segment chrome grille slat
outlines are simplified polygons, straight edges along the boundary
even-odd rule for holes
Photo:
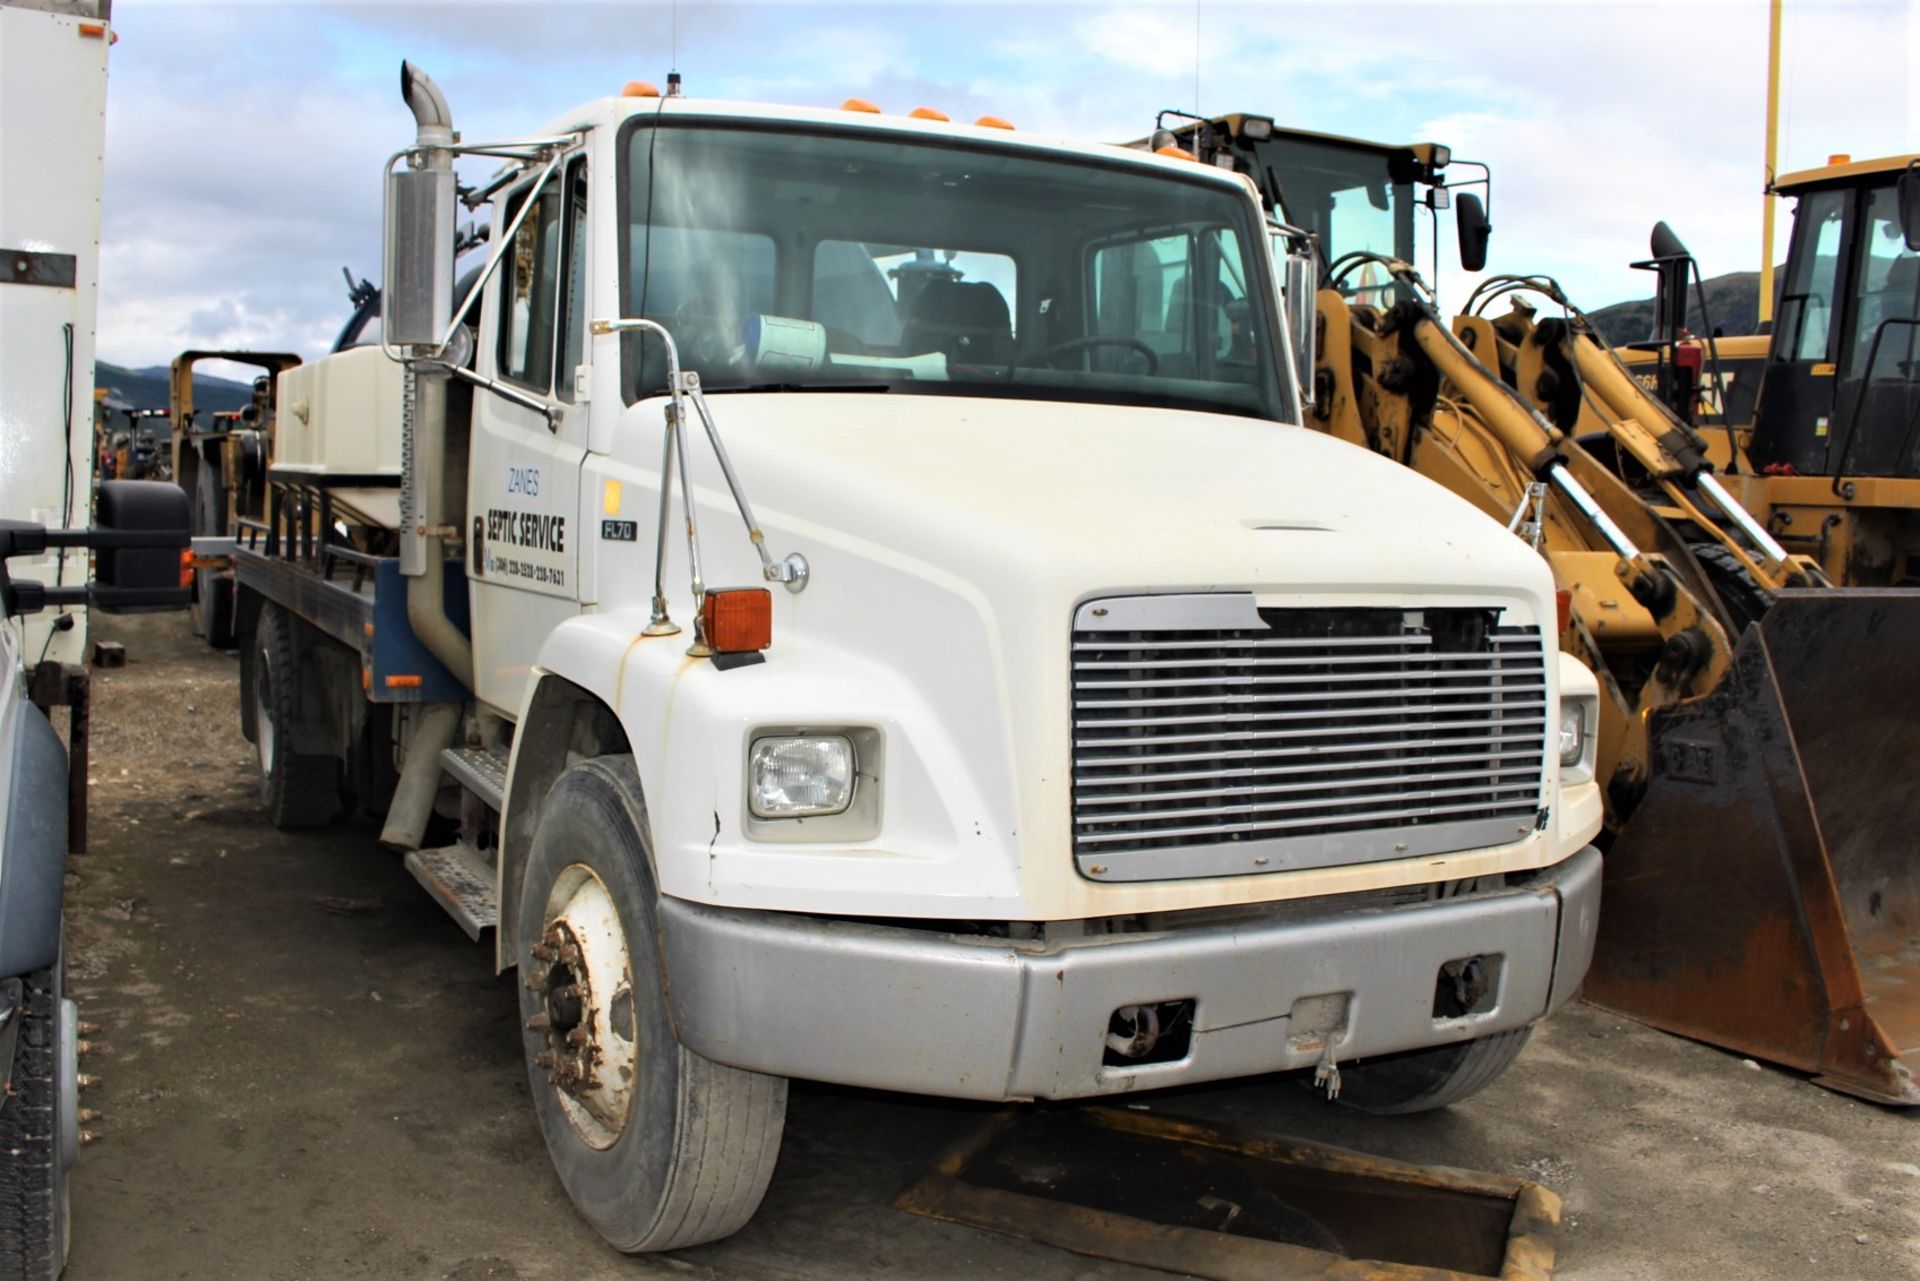
[[[1305,737],[1356,736],[1366,733],[1384,733],[1396,730],[1471,730],[1491,727],[1518,728],[1534,731],[1545,729],[1543,710],[1536,707],[1529,722],[1524,723],[1493,717],[1484,717],[1478,720],[1438,721],[1416,721],[1397,724],[1386,723],[1362,727],[1335,726],[1310,729],[1174,735],[1157,735],[1152,738],[1076,738],[1076,746],[1155,745],[1165,743],[1213,742],[1226,738],[1241,738],[1260,741],[1287,740]]]
[[[1158,811],[1122,809],[1114,813],[1101,813],[1097,820],[1091,811],[1214,797],[1241,796],[1278,796],[1333,789],[1342,790],[1389,786],[1406,782],[1404,773],[1372,776],[1345,776],[1319,783],[1297,783],[1263,786],[1253,785],[1151,792],[1119,797],[1091,797],[1084,800],[1077,813],[1088,821],[1113,821],[1123,819],[1164,816]],[[1524,765],[1490,772],[1482,770],[1427,773],[1423,777],[1429,781],[1450,782],[1471,779],[1517,778],[1537,782],[1537,768]],[[1278,806],[1253,805],[1253,809],[1283,808]],[[1408,796],[1408,792],[1400,791],[1395,796]],[[1497,785],[1492,790],[1507,790]]]
[[[1210,760],[1237,761],[1310,758],[1378,751],[1378,744],[1356,743],[1352,744],[1314,744],[1295,749],[1264,749],[1242,748],[1210,752],[1179,752],[1132,756],[1100,757],[1076,757],[1076,764],[1087,769],[1133,767],[1149,764],[1187,764]],[[1425,750],[1437,747],[1464,747],[1532,742],[1515,734],[1400,740],[1400,748]],[[1115,746],[1126,746],[1130,740],[1093,740],[1092,746],[1104,741]]]
[[[1110,859],[1129,858],[1124,878],[1216,874],[1236,859],[1241,870],[1313,866],[1459,848],[1477,841],[1510,840],[1533,827],[1543,796],[1549,693],[1547,639],[1536,626],[1498,626],[1499,609],[1353,610],[1222,610],[1219,597],[1125,599],[1114,613],[1139,630],[1101,632],[1103,609],[1072,637],[1073,785],[1075,844],[1083,872],[1108,876]],[[1181,627],[1179,614],[1195,602],[1234,628]],[[1180,872],[1180,860],[1212,870]]]
[[[1158,771],[1149,776],[1126,773],[1100,777],[1079,770],[1075,775],[1076,786],[1086,788],[1140,785],[1143,781],[1153,784],[1163,784],[1216,779],[1247,778],[1304,774],[1308,775],[1377,769],[1379,762],[1371,760],[1320,762],[1307,765],[1274,766],[1252,765],[1243,768],[1187,771]],[[1537,759],[1538,751],[1459,754],[1445,754],[1396,758],[1395,764],[1402,767],[1455,764],[1468,760],[1478,763],[1497,762],[1508,759],[1525,761]]]
[[[1212,715],[1139,716],[1135,717],[1078,719],[1074,723],[1074,729],[1120,729],[1167,725],[1210,724],[1229,725],[1247,725],[1294,721],[1352,720],[1357,718],[1404,717],[1408,712],[1426,715],[1459,714],[1489,714],[1520,710],[1539,710],[1545,707],[1544,698],[1534,698],[1524,704],[1486,703],[1429,703],[1387,708],[1364,707],[1358,710],[1342,707],[1287,711],[1225,712]]]
[[[1370,825],[1378,826],[1383,819],[1413,819],[1463,814],[1482,808],[1477,803],[1411,807],[1393,811],[1372,811],[1330,818],[1318,816],[1255,822],[1198,826],[1171,829],[1159,834],[1171,838],[1190,838],[1198,836],[1228,837],[1233,834],[1329,826],[1348,826],[1365,829]],[[1076,835],[1076,843],[1110,845],[1135,839],[1132,833],[1084,833]]]

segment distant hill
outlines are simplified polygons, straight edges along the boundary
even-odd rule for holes
[[[166,409],[169,404],[170,369],[165,366],[130,369],[102,361],[95,364],[95,387],[108,389],[111,400],[136,409]],[[194,380],[194,404],[199,413],[238,410],[251,403],[252,393],[248,383],[197,374]]]
[[[1758,333],[1759,272],[1734,272],[1702,281],[1712,328],[1726,336]],[[1588,313],[1610,342],[1618,344],[1648,340],[1652,334],[1654,322],[1654,301],[1650,298],[1640,301],[1620,302]],[[1708,333],[1708,325],[1702,321],[1693,289],[1689,288],[1688,327],[1698,334]],[[1776,298],[1784,275],[1784,267],[1775,270]]]

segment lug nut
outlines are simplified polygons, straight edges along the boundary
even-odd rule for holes
[[[566,1038],[567,1044],[578,1047],[586,1045],[589,1039],[586,1030],[580,1027],[575,1027],[567,1032]]]
[[[79,1143],[82,1145],[90,1145],[97,1141],[99,1136],[92,1131],[82,1130],[79,1134]]]
[[[77,1025],[77,1031],[82,1036],[88,1036],[96,1034],[100,1031],[99,1025],[90,1022],[80,1021]]]
[[[78,1073],[76,1079],[77,1085],[82,1089],[88,1089],[101,1084],[101,1077],[85,1073]]]
[[[77,1119],[83,1124],[100,1120],[102,1115],[99,1111],[89,1108],[80,1108],[77,1112]]]
[[[527,1030],[546,1031],[550,1025],[550,1017],[544,1013],[540,1013],[533,1016],[525,1025]]]

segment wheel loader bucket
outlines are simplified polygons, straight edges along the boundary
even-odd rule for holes
[[[1709,695],[1653,714],[1649,787],[1607,853],[1599,938],[1586,989],[1589,999],[1654,1026],[1816,1074],[1820,1084],[1886,1104],[1920,1105],[1920,722],[1920,589],[1782,591],[1763,619],[1743,633],[1728,677]]]

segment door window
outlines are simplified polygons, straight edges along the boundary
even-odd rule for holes
[[[1802,198],[1796,214],[1788,271],[1779,306],[1779,331],[1783,340],[1776,348],[1788,361],[1824,361],[1832,358],[1831,354],[1847,192],[1842,190],[1817,191]]]
[[[562,202],[559,183],[550,183],[516,232],[500,268],[505,280],[500,331],[499,370],[504,377],[542,392],[550,390],[555,351],[556,301],[561,252]],[[507,218],[510,222],[520,204],[518,199],[508,206]]]
[[[1895,187],[1890,185],[1866,191],[1862,213],[1857,288],[1857,315],[1843,376],[1850,378],[1906,378],[1920,336],[1920,325],[1899,322],[1920,317],[1920,254],[1907,249],[1899,220]],[[1873,348],[1876,332],[1884,329],[1877,351]]]

